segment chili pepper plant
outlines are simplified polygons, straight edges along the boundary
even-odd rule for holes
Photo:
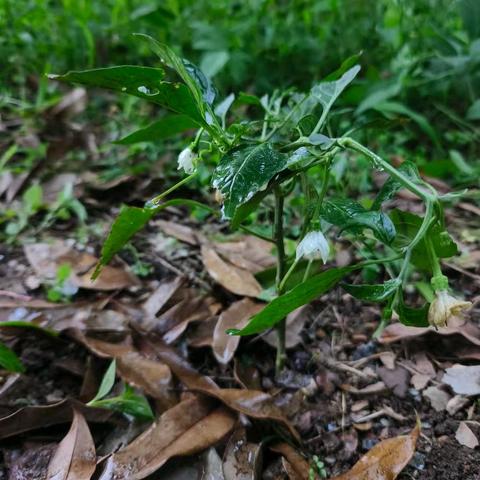
[[[212,186],[221,202],[220,218],[229,222],[232,230],[242,230],[272,242],[276,256],[275,292],[269,295],[269,303],[240,330],[229,330],[230,335],[254,335],[273,328],[277,331],[276,369],[281,370],[285,361],[285,321],[287,314],[340,284],[349,293],[362,301],[382,303],[382,320],[377,334],[391,319],[394,311],[406,325],[444,327],[451,317],[469,307],[470,303],[450,295],[448,278],[442,273],[440,260],[457,254],[457,245],[446,230],[444,205],[459,196],[461,192],[440,195],[433,187],[422,179],[414,163],[407,159],[397,168],[357,140],[355,127],[341,132],[332,110],[333,104],[359,73],[358,57],[349,58],[337,70],[305,93],[290,89],[259,97],[242,93],[220,99],[212,81],[198,68],[149,36],[141,35],[161,61],[161,67],[123,66],[71,72],[50,77],[66,82],[104,88],[135,96],[163,107],[170,112],[148,127],[130,135],[123,143],[161,139],[194,129],[196,133],[178,156],[178,167],[186,172],[184,178],[148,202],[143,207],[123,206],[104,243],[96,275],[128,241],[164,208],[173,205],[204,208],[215,214],[215,209],[190,199],[171,198],[178,188],[195,178],[200,163],[211,169]],[[368,159],[371,170],[385,172],[387,179],[368,208],[359,199],[330,195],[329,183],[338,157],[346,154],[351,162],[360,155]],[[404,287],[415,272],[429,276],[435,295],[433,301],[420,307],[408,306],[404,299]],[[346,236],[352,248],[363,253],[363,261],[342,267],[328,265],[332,235]],[[401,189],[407,189],[425,204],[422,216],[397,209],[387,210],[384,205]],[[373,264],[382,265],[388,280],[374,284],[357,284],[341,283],[349,274]],[[252,225],[252,214],[271,205],[269,235]],[[285,224],[286,208],[296,210],[302,227],[293,236]],[[239,104],[258,114],[238,116],[231,113]],[[296,252],[288,254],[285,245],[288,237],[297,242]]]

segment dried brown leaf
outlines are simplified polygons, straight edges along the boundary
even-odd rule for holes
[[[234,426],[236,419],[234,415],[223,407],[215,408],[214,403],[203,398],[194,397],[180,403],[167,411],[147,430],[126,447],[113,455],[107,460],[104,470],[99,480],[141,480],[162,467],[166,461],[175,456],[187,456],[206,449],[220,440],[228,434]]]
[[[178,400],[173,388],[173,381],[170,368],[165,364],[158,361],[148,359],[136,352],[130,352],[117,357],[117,371],[119,375],[124,381],[141,389],[147,394],[157,400],[157,411],[163,411],[167,410],[177,403]]]
[[[58,268],[64,264],[68,264],[72,271],[69,281],[74,285],[81,288],[105,291],[120,289],[135,285],[139,282],[134,275],[122,268],[108,266],[104,267],[96,280],[92,281],[91,276],[98,261],[96,257],[84,252],[79,252],[70,247],[66,242],[56,241],[52,244],[42,243],[31,244],[24,246],[24,251],[27,258],[39,278],[46,280],[55,280]]]
[[[73,414],[73,409],[77,410],[84,415],[87,420],[95,422],[105,422],[112,416],[112,412],[107,410],[87,407],[82,403],[72,399],[66,399],[56,403],[45,406],[31,406],[22,408],[10,415],[0,419],[0,439],[8,438],[25,432],[54,425],[65,423],[71,421]]]
[[[152,318],[163,308],[176,292],[177,292],[184,282],[184,277],[176,277],[174,280],[162,283],[158,287],[149,297],[143,304],[143,308],[148,318]]]
[[[352,469],[344,474],[336,477],[331,480],[394,480],[408,463],[414,454],[417,440],[420,432],[418,424],[409,435],[404,435],[385,440],[376,445],[354,465]]]
[[[280,453],[283,457],[287,459],[289,464],[293,471],[296,476],[292,478],[296,478],[300,480],[309,480],[309,472],[310,468],[309,464],[304,457],[297,452],[292,446],[284,442],[280,443],[276,443],[269,448],[275,452]],[[289,473],[291,479],[291,473]]]
[[[222,364],[227,364],[233,357],[240,341],[240,337],[226,334],[226,330],[232,328],[241,329],[246,325],[251,317],[261,310],[262,305],[254,302],[248,298],[246,298],[232,304],[228,309],[221,313],[215,328],[213,335],[213,342],[212,346],[213,352],[218,362]]]
[[[233,389],[220,389],[216,383],[208,377],[200,374],[190,366],[188,362],[178,355],[174,350],[160,342],[143,341],[142,346],[147,352],[156,354],[158,358],[169,366],[174,374],[190,389],[218,399],[231,409],[257,419],[276,421],[284,426],[294,437],[298,439],[298,434],[294,428],[274,403],[272,397],[268,394],[264,392],[255,390]]]
[[[202,245],[201,252],[204,265],[210,276],[227,290],[237,295],[243,296],[256,297],[261,293],[262,288],[251,272],[227,262],[220,257],[213,247]]]
[[[249,271],[253,273],[257,273],[270,267],[275,264],[275,258],[272,254],[272,243],[253,236],[244,236],[241,240],[229,242],[215,242],[213,246],[219,255],[230,263],[238,267]]]
[[[47,478],[50,480],[89,480],[93,474],[96,468],[96,461],[95,446],[86,421],[82,414],[75,410],[71,427],[68,433],[60,443],[56,451],[49,464]]]

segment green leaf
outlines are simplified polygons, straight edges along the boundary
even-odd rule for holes
[[[253,195],[251,199],[244,203],[238,206],[231,220],[231,228],[235,230],[239,227],[242,222],[253,212],[257,210],[258,207],[267,194],[268,193],[265,189]]]
[[[428,303],[424,305],[420,308],[416,308],[410,307],[404,304],[403,298],[401,298],[396,308],[399,318],[400,322],[407,326],[422,327],[429,327],[428,316],[429,305]]]
[[[295,309],[308,303],[335,286],[352,268],[346,267],[342,268],[333,268],[316,275],[301,283],[287,293],[276,298],[257,314],[251,318],[250,322],[242,330],[230,330],[226,332],[233,335],[250,335],[262,332],[274,326]]]
[[[322,82],[314,86],[311,91],[312,95],[320,102],[323,107],[322,117],[324,121],[328,113],[336,100],[343,91],[353,80],[359,72],[361,67],[359,65],[355,65],[344,73],[338,80]]]
[[[415,236],[420,227],[423,219],[421,217],[411,213],[396,209],[390,212],[390,216],[395,226],[397,233],[397,237],[394,243],[394,248],[400,249],[407,246]],[[431,226],[428,233],[437,256],[440,258],[448,258],[458,254],[458,249],[457,245],[445,229],[437,223]],[[431,267],[430,265],[428,252],[425,243],[423,238],[412,251],[411,262],[418,268],[429,271]]]
[[[377,211],[369,211],[357,202],[344,198],[337,198],[324,202],[321,213],[323,219],[332,224],[341,227],[342,231],[352,229],[357,232],[367,228],[372,230],[376,238],[384,243],[389,244],[394,240],[396,234],[395,227],[391,220],[385,213]]]
[[[115,382],[116,368],[116,361],[117,360],[113,359],[104,375],[98,391],[94,398],[86,405],[93,406],[94,403],[102,399],[111,391],[113,387]]]
[[[115,254],[122,249],[125,244],[139,231],[143,228],[153,216],[165,208],[172,206],[183,205],[205,209],[210,212],[216,213],[213,209],[199,202],[187,199],[173,199],[156,206],[150,206],[146,208],[123,206],[119,214],[113,223],[109,233],[102,247],[101,256],[98,264],[92,276],[92,279],[97,278],[103,266],[109,263]]]
[[[98,400],[89,402],[87,406],[98,408],[103,408],[112,410],[131,415],[137,418],[150,420],[154,419],[154,415],[148,402],[144,396],[135,394],[133,389],[130,386],[126,385],[125,390],[122,395],[106,399]]]
[[[204,112],[203,101],[211,105],[215,99],[216,93],[214,88],[211,82],[199,68],[187,60],[181,58],[168,46],[159,42],[149,35],[141,34],[135,34],[148,42],[153,52],[158,55],[161,60],[169,67],[176,71],[188,87],[195,99],[200,112]]]
[[[394,197],[398,191],[404,187],[402,183],[394,177],[389,177],[380,190],[370,210],[379,210],[384,202]],[[416,165],[413,161],[406,160],[396,169],[413,181],[420,181],[421,179]]]
[[[6,370],[12,372],[16,372],[21,373],[25,371],[25,369],[20,360],[14,352],[1,342],[0,343],[0,366]]]
[[[269,181],[277,174],[286,168],[288,157],[274,150],[271,144],[264,143],[254,146],[242,147],[231,151],[222,158],[215,170],[212,179],[212,185],[221,192],[224,198],[224,205],[222,211],[224,219],[231,219],[239,206],[249,201],[256,193],[265,189]]]
[[[341,284],[342,287],[350,294],[356,298],[364,301],[377,302],[382,302],[395,293],[401,284],[400,279],[391,279],[382,284],[368,285]]]
[[[328,81],[328,82],[337,80],[349,70],[354,67],[358,63],[363,52],[360,52],[351,56],[344,60],[339,68],[325,77],[324,81]]]
[[[103,88],[125,93],[142,98],[174,111],[188,116],[200,125],[205,125],[204,117],[189,89],[184,83],[172,83],[163,81],[165,70],[156,68],[136,66],[117,66],[107,68],[102,68],[83,71],[72,71],[62,75],[51,75],[49,77],[62,81]]]
[[[100,273],[101,267],[109,263],[115,254],[140,230],[145,226],[155,213],[155,209],[146,209],[137,207],[123,206],[119,214],[115,220],[105,241],[102,247],[101,257],[96,269],[91,278],[96,279]]]
[[[129,145],[141,142],[154,142],[166,139],[187,130],[197,128],[198,124],[189,117],[185,115],[168,115],[144,128],[138,130],[114,142],[115,144]]]

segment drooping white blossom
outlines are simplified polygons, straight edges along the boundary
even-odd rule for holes
[[[196,161],[199,156],[188,147],[181,151],[178,157],[178,169],[184,169],[185,173],[190,174],[194,173],[196,166]]]
[[[436,292],[436,297],[429,307],[428,316],[429,324],[435,327],[445,327],[453,317],[461,315],[464,311],[469,309],[473,304],[470,302],[458,299],[449,294],[446,290],[440,290]]]
[[[310,260],[322,259],[323,262],[326,263],[330,252],[330,248],[327,239],[321,231],[312,231],[307,233],[298,245],[296,251],[296,259],[297,261],[303,258]]]

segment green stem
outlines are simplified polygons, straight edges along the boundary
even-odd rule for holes
[[[286,283],[295,269],[301,259],[299,258],[294,260],[294,261],[282,279],[278,288],[278,291],[282,292],[286,290],[285,289]]]
[[[423,220],[417,233],[408,246],[405,253],[404,259],[401,270],[399,276],[403,281],[405,278],[407,270],[413,250],[420,241],[424,238],[434,219],[433,212],[433,202],[427,200],[426,208]]]
[[[309,278],[311,269],[313,262],[313,260],[309,260],[304,274],[303,279],[302,281],[304,282]]]
[[[150,206],[154,206],[160,203],[164,198],[177,189],[183,185],[187,183],[196,176],[196,172],[184,178],[168,189],[155,197],[148,202]]]
[[[285,275],[285,268],[286,264],[284,240],[283,220],[284,198],[280,186],[276,185],[274,189],[275,200],[274,221],[274,237],[277,248],[277,262],[276,283],[277,295],[281,295],[282,280]],[[277,350],[275,368],[276,366],[276,373],[279,374],[283,368],[286,357],[285,339],[286,321],[284,317],[276,326],[277,334]]]
[[[345,148],[349,148],[363,154],[372,160],[375,165],[388,173],[402,183],[402,185],[422,199],[426,202],[436,200],[437,196],[435,194],[427,192],[422,189],[401,172],[366,147],[351,138],[342,138],[337,140],[338,145]]]

